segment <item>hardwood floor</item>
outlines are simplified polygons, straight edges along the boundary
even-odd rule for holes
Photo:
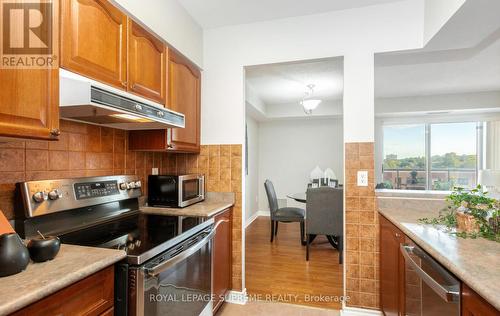
[[[305,305],[335,309],[341,309],[341,302],[336,301],[343,293],[343,268],[338,262],[338,251],[332,247],[324,236],[318,236],[311,245],[309,263],[305,259],[306,248],[300,244],[300,232],[298,223],[279,223],[278,234],[273,243],[270,243],[270,222],[269,217],[258,217],[246,230],[246,287],[250,300],[272,300],[276,302]]]
[[[279,303],[251,302],[244,305],[225,303],[216,315],[219,316],[259,316],[263,315],[282,316],[340,316],[340,311],[336,310],[311,307]]]

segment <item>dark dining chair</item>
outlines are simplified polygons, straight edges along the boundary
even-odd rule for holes
[[[270,241],[273,242],[274,238],[277,234],[278,230],[278,222],[300,222],[300,240],[302,245],[305,245],[305,241],[304,239],[305,235],[304,231],[305,225],[304,223],[305,219],[305,210],[300,208],[294,207],[285,207],[279,208],[276,193],[273,184],[270,180],[266,180],[264,184],[269,204],[270,209],[271,229],[271,236]]]
[[[339,252],[339,263],[343,264],[343,241],[344,237],[343,226],[343,188],[319,187],[321,188],[310,188],[307,190],[306,197],[307,220],[306,225],[306,260],[309,260],[309,245],[316,235],[326,235],[329,241]]]

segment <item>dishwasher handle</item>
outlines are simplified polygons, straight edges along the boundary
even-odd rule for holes
[[[145,268],[145,272],[150,276],[153,277],[157,275],[166,270],[177,263],[182,261],[189,257],[198,251],[208,243],[212,240],[215,234],[215,229],[211,229],[210,233],[207,235],[200,241],[194,245],[183,251],[178,254],[172,258],[161,263],[151,268]]]
[[[443,285],[438,282],[423,270],[410,256],[410,254],[414,254],[418,256],[418,253],[414,252],[415,247],[403,244],[400,244],[400,250],[402,254],[405,259],[405,262],[409,264],[415,271],[418,275],[433,291],[441,297],[444,301],[449,302],[457,301],[460,295],[459,288],[458,284],[458,289],[444,285]],[[422,259],[430,260],[430,258],[424,258]]]

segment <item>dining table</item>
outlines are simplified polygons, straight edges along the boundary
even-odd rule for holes
[[[292,193],[287,195],[287,199],[288,198],[292,199],[300,203],[307,203],[307,196],[306,192],[295,192],[297,193]],[[334,248],[338,249],[338,241],[335,237],[335,236],[326,235],[327,238],[329,242]],[[309,242],[311,243],[316,237],[316,235],[309,235]],[[307,223],[307,207],[306,210],[306,215],[305,220]],[[342,186],[339,187],[342,188]]]

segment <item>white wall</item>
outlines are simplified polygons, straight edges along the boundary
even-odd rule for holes
[[[424,42],[427,43],[443,26],[456,12],[467,0],[424,0],[424,17],[425,21],[424,38]]]
[[[414,96],[387,98],[379,98],[375,99],[375,112],[377,116],[393,116],[399,114],[403,115],[408,113],[442,111],[448,111],[459,110],[463,111],[472,110],[477,113],[484,109],[500,108],[500,91],[487,91],[483,92],[478,92],[464,93]]]
[[[248,174],[245,178],[245,203],[247,211],[246,216],[247,221],[250,218],[259,210],[258,205],[258,200],[259,178],[258,173],[260,169],[259,166],[259,123],[252,118],[247,116],[246,121],[248,145]]]
[[[128,0],[113,0],[117,4],[139,20],[167,42],[200,67],[203,67],[203,32],[201,28],[180,4],[175,0],[150,0],[146,1]]]
[[[263,184],[266,179],[270,179],[274,185],[278,198],[286,198],[287,194],[302,192],[306,190],[310,172],[318,165],[323,170],[329,167],[333,169],[339,179],[343,179],[343,134],[342,119],[296,119],[276,121],[261,122],[259,132],[259,178],[258,182],[259,196],[259,211],[269,211],[267,199]],[[294,201],[289,200],[289,206]]]
[[[215,144],[243,143],[245,106],[244,66],[261,64],[342,56],[349,58],[353,62],[345,62],[344,77],[354,79],[345,82],[344,87],[354,97],[344,96],[344,109],[351,107],[373,107],[373,100],[369,100],[371,92],[369,87],[373,74],[372,67],[365,68],[370,58],[373,65],[373,53],[418,48],[422,47],[423,33],[423,3],[418,0],[406,0],[380,5],[299,17],[205,30],[204,37],[204,67],[202,91],[202,144]],[[373,138],[373,127],[367,135],[361,134],[359,140],[356,133],[352,136],[344,135],[350,141],[364,141],[368,138]],[[373,120],[372,110],[357,112],[356,122],[361,115]],[[358,124],[345,119],[346,125]],[[356,78],[362,78],[360,84]],[[355,97],[367,93],[367,96]]]

